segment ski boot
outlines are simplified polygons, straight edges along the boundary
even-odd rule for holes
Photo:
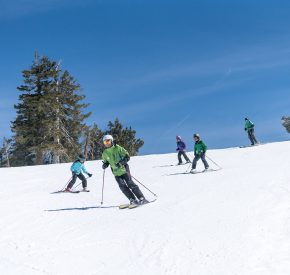
[[[139,205],[138,200],[134,199],[130,199],[130,205],[138,205],[138,203]]]
[[[135,208],[139,206],[138,200],[134,199],[130,199],[130,204],[128,206],[129,209],[131,209]]]
[[[139,204],[140,205],[141,205],[149,203],[148,199],[147,201],[143,196],[141,199],[140,197]]]

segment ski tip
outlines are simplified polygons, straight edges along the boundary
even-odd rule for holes
[[[133,209],[138,207],[142,205],[135,204],[131,204],[127,207],[130,209]]]
[[[119,209],[125,209],[129,207],[129,204],[121,204],[123,205],[119,205]]]

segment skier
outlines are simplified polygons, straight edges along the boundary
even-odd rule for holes
[[[71,189],[72,187],[75,183],[77,178],[78,178],[82,181],[82,185],[83,189],[82,192],[89,192],[89,190],[87,190],[87,181],[85,177],[82,172],[83,172],[89,176],[90,178],[92,175],[92,174],[87,172],[87,171],[84,166],[85,158],[82,154],[80,155],[79,155],[76,161],[72,164],[70,169],[72,173],[72,178],[69,183],[66,189],[65,188],[65,192],[71,192]]]
[[[190,172],[191,173],[196,173],[196,168],[197,162],[200,158],[201,159],[204,165],[205,169],[204,171],[208,170],[209,166],[205,158],[205,154],[207,149],[207,147],[204,142],[200,139],[200,135],[199,134],[195,134],[194,133],[193,138],[195,142],[194,149],[194,156],[195,156],[192,163],[192,168]]]
[[[176,152],[177,150],[178,152],[178,165],[181,165],[182,163],[182,162],[181,156],[182,154],[185,159],[186,163],[190,163],[190,161],[188,157],[185,152],[186,146],[186,144],[182,141],[181,136],[176,136],[177,146]]]
[[[103,143],[106,148],[103,153],[102,156],[103,163],[102,168],[105,169],[110,165],[113,174],[120,188],[123,193],[129,200],[131,204],[143,204],[148,203],[138,186],[134,183],[130,176],[128,168],[127,163],[130,159],[128,152],[122,147],[116,143],[111,135],[105,135],[103,138]]]
[[[254,134],[254,123],[253,123],[247,118],[245,118],[245,126],[244,130],[247,131],[248,135],[248,137],[250,140],[252,146],[256,144],[258,144],[258,140],[257,142],[255,135]]]

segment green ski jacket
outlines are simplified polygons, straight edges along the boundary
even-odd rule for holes
[[[124,157],[129,156],[129,154],[126,149],[116,144],[109,148],[106,148],[103,153],[102,155],[102,159],[105,163],[109,163],[113,172],[114,176],[120,176],[126,173],[127,172],[124,166],[125,165],[118,165],[118,164]]]

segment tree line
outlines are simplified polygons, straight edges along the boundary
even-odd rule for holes
[[[17,87],[20,93],[18,103],[14,105],[16,112],[16,119],[11,122],[12,137],[8,139],[4,137],[0,151],[0,166],[5,167],[61,163],[73,161],[80,153],[84,154],[87,160],[93,160],[100,159],[103,149],[102,138],[105,134],[109,134],[113,135],[117,143],[126,148],[131,155],[137,155],[139,150],[143,146],[144,141],[136,137],[136,131],[129,127],[124,127],[117,117],[114,121],[109,121],[105,130],[100,129],[97,124],[90,125],[86,125],[85,121],[92,113],[85,110],[90,104],[84,103],[85,95],[81,93],[81,86],[71,74],[66,70],[63,71],[59,62],[52,60],[46,56],[41,57],[36,53],[32,64],[29,69],[22,71],[23,80],[23,84]]]

